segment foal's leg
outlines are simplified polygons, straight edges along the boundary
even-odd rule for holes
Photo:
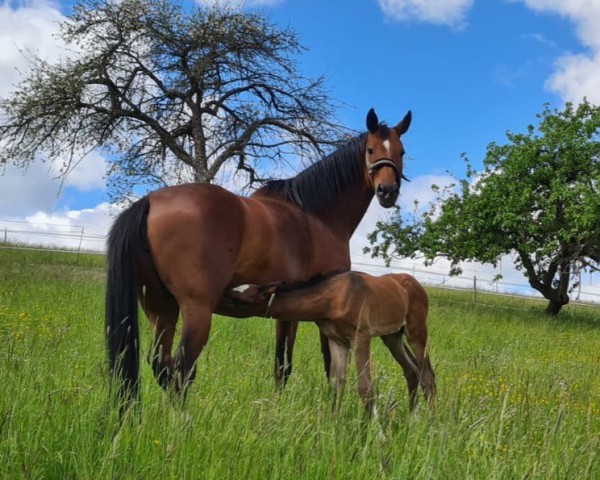
[[[293,350],[298,326],[298,322],[276,320],[276,347],[275,358],[274,375],[276,386],[280,389],[284,387],[287,382],[292,371],[292,364]]]
[[[406,334],[407,338],[416,358],[418,373],[418,379],[424,393],[425,397],[432,409],[436,391],[435,376],[430,361],[428,339],[428,333],[426,323],[426,316],[417,316],[409,312],[406,321]]]
[[[369,334],[365,332],[366,333],[358,333],[355,340],[355,350],[358,380],[358,392],[361,397],[367,411],[371,416],[374,412],[374,402],[371,375],[370,346],[371,338]]]
[[[334,390],[334,399],[332,407],[332,411],[335,415],[341,402],[342,394],[345,383],[346,372],[350,351],[349,347],[329,338],[329,347],[331,354],[331,365],[329,381]]]
[[[404,376],[407,382],[409,393],[409,409],[413,411],[418,402],[418,390],[419,382],[418,369],[415,357],[411,353],[407,351],[403,344],[403,334],[401,329],[400,331],[387,335],[381,337],[384,343],[391,353],[395,360],[399,363],[402,368]]]

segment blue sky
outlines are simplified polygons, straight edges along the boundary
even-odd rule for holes
[[[546,83],[554,72],[556,59],[565,53],[585,51],[574,35],[572,21],[555,14],[534,12],[521,2],[488,0],[475,2],[458,25],[436,25],[418,18],[395,20],[386,15],[375,1],[354,2],[351,8],[342,7],[345,3],[334,1],[285,1],[265,10],[276,23],[291,24],[309,50],[303,60],[303,68],[312,75],[325,74],[333,96],[348,105],[339,112],[342,124],[364,130],[364,116],[369,107],[375,107],[380,116],[393,124],[410,108],[413,112],[413,124],[405,139],[408,154],[414,159],[409,164],[409,176],[443,174],[448,168],[457,173],[464,171],[459,153],[466,152],[476,164],[481,160],[490,141],[503,141],[506,129],[521,130],[533,120],[546,101],[561,107],[564,95],[547,87]]]
[[[308,76],[325,75],[330,95],[343,104],[338,113],[339,123],[363,131],[366,111],[374,106],[380,118],[393,125],[411,108],[414,120],[404,140],[409,159],[406,172],[413,182],[402,189],[400,205],[407,209],[415,198],[430,199],[429,184],[451,182],[447,170],[460,177],[464,175],[464,165],[459,155],[464,151],[476,167],[480,166],[489,142],[504,142],[506,130],[521,131],[535,121],[545,102],[561,109],[566,100],[577,102],[585,95],[593,104],[600,102],[600,0],[367,0],[350,2],[338,0],[240,0],[228,3],[234,7],[262,11],[276,24],[293,27],[308,50],[300,59],[300,71]],[[53,170],[46,165],[35,165],[24,175],[9,167],[0,179],[0,220],[46,221],[72,225],[77,224],[105,230],[110,221],[105,200],[102,157],[97,155],[82,162],[59,193],[59,182],[52,180]],[[62,47],[50,38],[63,15],[67,14],[70,3],[33,0],[25,3],[16,1],[0,5],[0,94],[6,95],[18,80],[17,68],[23,72],[24,62],[17,48],[32,48],[51,60],[58,57]],[[362,240],[382,211],[373,208],[357,234]]]

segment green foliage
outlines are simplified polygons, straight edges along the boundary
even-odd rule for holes
[[[576,107],[568,103],[563,111],[551,111],[547,105],[540,115],[537,129],[531,124],[523,134],[506,133],[509,143],[502,145],[492,143],[488,146],[482,173],[474,170],[466,157],[467,173],[458,190],[438,193],[438,202],[412,223],[407,225],[398,214],[388,223],[379,223],[370,238],[375,245],[371,253],[389,259],[395,256],[412,256],[422,253],[430,260],[440,255],[453,261],[453,274],[460,270],[459,263],[468,259],[495,265],[500,255],[516,253],[516,267],[524,272],[532,286],[550,300],[548,313],[556,314],[567,301],[571,277],[584,268],[597,269],[600,265],[600,145],[598,133],[600,126],[600,109],[585,101]]]
[[[208,345],[200,357],[197,379],[190,391],[186,411],[173,404],[155,382],[147,364],[142,365],[142,418],[119,428],[115,412],[108,409],[108,381],[103,335],[104,258],[93,256],[0,250],[0,269],[3,280],[0,289],[0,385],[0,478],[147,479],[255,479],[476,478],[499,479],[598,478],[600,467],[600,401],[598,347],[600,333],[596,311],[565,307],[568,318],[550,321],[529,301],[489,296],[485,303],[498,304],[499,309],[469,306],[468,293],[431,290],[430,347],[438,385],[438,398],[434,418],[423,407],[413,416],[408,411],[407,388],[400,369],[380,341],[373,341],[374,374],[380,422],[366,420],[356,389],[356,373],[352,365],[338,418],[330,417],[331,397],[323,377],[316,326],[302,323],[295,350],[295,370],[285,391],[276,393],[272,377],[274,323],[263,319],[240,320],[215,317]],[[149,348],[149,328],[142,316],[142,350]]]
[[[309,78],[299,74],[297,59],[304,49],[292,28],[281,29],[257,13],[236,12],[219,7],[195,6],[186,9],[182,3],[165,0],[80,0],[73,6],[73,12],[62,24],[58,37],[69,47],[70,55],[53,64],[30,54],[30,71],[8,98],[0,100],[4,120],[0,128],[0,165],[9,162],[25,169],[36,157],[59,163],[64,176],[90,151],[98,150],[106,154],[111,163],[108,173],[110,191],[115,199],[126,197],[133,187],[145,184],[150,188],[186,181],[212,182],[227,162],[234,169],[246,171],[249,182],[255,182],[266,170],[270,172],[291,154],[314,155],[340,138],[344,130],[332,123],[335,104],[326,92],[323,78]]]

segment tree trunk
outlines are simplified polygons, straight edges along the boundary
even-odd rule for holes
[[[570,278],[571,267],[570,263],[566,262],[559,266],[559,281],[557,287],[551,290],[550,295],[545,297],[550,301],[545,311],[546,314],[550,316],[557,316],[563,305],[568,304],[570,299],[568,293]]]
[[[564,305],[568,303],[568,301],[566,302],[557,298],[555,298],[550,300],[545,310],[546,315],[553,317],[557,316],[563,306]]]
[[[568,284],[559,284],[559,288],[550,290],[549,295],[543,295],[549,300],[549,304],[546,308],[545,313],[549,316],[557,316],[563,306],[569,303],[570,299],[567,292]]]

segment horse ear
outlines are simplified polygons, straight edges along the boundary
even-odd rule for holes
[[[369,132],[374,133],[378,130],[379,126],[379,121],[377,116],[373,108],[372,108],[368,111],[366,119],[366,125]]]
[[[400,136],[405,133],[408,129],[410,125],[412,117],[412,114],[410,110],[409,110],[403,119],[399,122],[397,126],[394,127],[394,129],[399,136]]]

